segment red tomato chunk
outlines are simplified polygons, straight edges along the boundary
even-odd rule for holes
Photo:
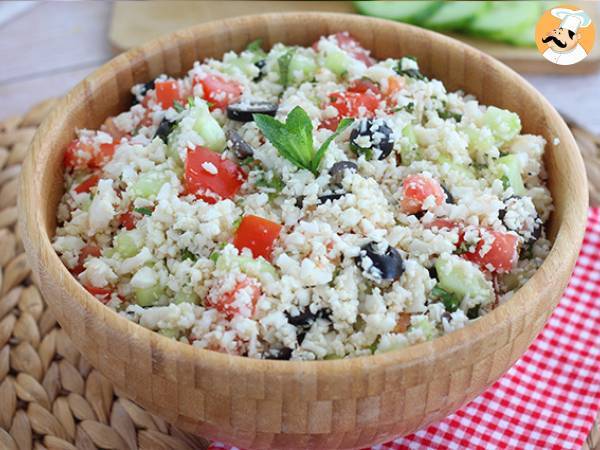
[[[421,174],[414,174],[406,177],[403,183],[404,194],[401,203],[403,211],[408,214],[414,214],[423,210],[423,206],[425,202],[430,196],[434,197],[436,205],[440,205],[445,201],[446,196],[438,181],[428,176]]]
[[[254,314],[256,304],[261,294],[260,284],[255,279],[245,278],[237,283],[233,289],[224,293],[217,293],[214,295],[209,295],[206,299],[207,306],[212,307],[223,313],[230,319],[238,315],[251,318]]]
[[[471,253],[466,253],[462,256],[468,260],[478,264],[481,268],[491,272],[503,273],[512,270],[518,259],[518,238],[515,234],[502,232],[493,230],[482,230],[482,238],[477,244],[475,251]]]
[[[211,109],[219,108],[223,109],[240,98],[243,90],[242,85],[235,81],[226,79],[218,75],[208,74],[202,78],[198,77],[194,78],[193,84],[200,84],[203,88],[205,100],[212,104]]]
[[[362,47],[360,43],[347,32],[339,32],[334,35],[334,37],[340,49],[345,51],[355,58],[365,63],[367,67],[374,65],[376,61],[370,56],[368,51]],[[313,43],[312,47],[316,52],[318,49],[318,41]]]
[[[369,91],[363,93],[359,92],[348,91],[330,94],[330,102],[329,106],[336,108],[338,112],[338,116],[325,120],[321,123],[320,127],[335,130],[342,118],[349,117],[366,117],[370,118],[374,116],[375,110],[379,107],[380,101],[377,95]]]
[[[71,271],[73,274],[78,275],[85,270],[84,264],[86,260],[89,256],[97,257],[101,257],[101,252],[100,248],[95,245],[91,244],[87,244],[80,251],[78,263]]]
[[[175,101],[180,101],[180,96],[177,82],[173,80],[169,80],[167,81],[156,81],[155,86],[157,102],[160,103],[163,109],[167,109],[173,106]]]
[[[86,179],[81,183],[73,189],[77,193],[79,193],[90,192],[91,188],[97,185],[98,182],[100,178],[98,175],[92,175]]]
[[[112,293],[112,289],[106,288],[100,288],[87,284],[83,286],[85,287],[85,289],[103,303],[107,303],[110,299],[110,297]]]
[[[273,247],[275,241],[279,236],[282,226],[269,220],[253,215],[248,215],[243,218],[236,232],[233,243],[236,248],[241,251],[244,247],[250,249],[255,258],[261,256],[267,260],[270,260]]]
[[[220,199],[232,198],[237,193],[247,177],[247,176],[239,166],[231,160],[223,159],[221,154],[214,152],[206,147],[197,146],[196,148],[188,150],[185,166],[185,186],[187,193],[192,194],[208,203],[213,204]],[[202,167],[211,164],[216,169],[216,173],[212,173]]]

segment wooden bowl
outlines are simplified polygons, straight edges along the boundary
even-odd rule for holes
[[[351,15],[315,13],[293,13],[242,17],[204,24],[165,36],[115,58],[85,79],[64,97],[38,130],[23,170],[20,201],[20,223],[29,261],[55,316],[84,356],[130,398],[184,430],[247,448],[348,448],[363,447],[393,439],[445,417],[491,385],[520,357],[545,323],[559,299],[569,279],[583,237],[588,203],[584,165],[571,133],[554,108],[521,77],[491,57],[450,38],[407,25]],[[129,107],[131,85],[147,81],[162,73],[181,75],[198,59],[221,56],[228,50],[241,51],[248,42],[261,37],[266,46],[278,43],[309,45],[320,36],[347,29],[378,58],[416,55],[425,74],[443,81],[449,90],[462,89],[477,96],[481,103],[509,109],[520,114],[525,132],[543,135],[548,142],[545,160],[555,207],[549,231],[554,244],[549,256],[533,278],[509,301],[468,327],[427,343],[384,354],[345,360],[308,362],[256,360],[199,349],[170,340],[122,318],[88,294],[63,265],[50,244],[56,225],[56,209],[63,190],[62,154],[77,128],[96,128],[108,117]]]

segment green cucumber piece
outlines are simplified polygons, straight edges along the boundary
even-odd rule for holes
[[[455,163],[451,156],[447,153],[441,153],[436,160],[437,163],[446,167],[447,167],[448,172],[453,172],[457,174],[457,179],[468,179],[472,180],[477,178],[473,168],[469,166],[463,164]]]
[[[252,79],[259,75],[260,71],[258,67],[254,63],[254,62],[241,56],[239,56],[227,61],[224,65],[224,71],[231,75],[236,75],[238,71],[240,72],[249,78]]]
[[[196,119],[192,129],[201,136],[204,141],[206,146],[212,150],[220,153],[226,148],[226,137],[220,125],[211,115],[207,104],[205,101],[198,101],[196,105],[192,109],[191,113]]]
[[[407,124],[402,131],[402,136],[406,138],[408,142],[401,145],[400,152],[402,165],[408,166],[413,162],[422,159],[422,155],[418,146],[416,136],[412,124]]]
[[[507,110],[498,108],[494,106],[490,106],[482,116],[481,121],[482,125],[487,126],[492,132],[497,144],[501,145],[511,140],[521,132],[521,122],[519,117],[517,114]]]
[[[509,154],[501,157],[497,160],[498,175],[504,180],[506,184],[512,188],[515,195],[524,195],[526,191],[524,185],[521,174],[521,165],[517,156],[513,154]]]
[[[139,253],[140,247],[134,237],[133,232],[127,231],[123,231],[115,236],[114,241],[114,246],[116,250],[121,256],[125,258],[129,258],[134,256]]]
[[[332,50],[327,50],[324,60],[324,66],[331,71],[337,75],[340,76],[346,73],[351,63],[351,57],[347,53],[340,49],[336,49]]]
[[[136,197],[148,198],[157,195],[161,188],[168,180],[168,178],[166,174],[156,171],[152,171],[150,172],[142,173],[135,182],[132,187],[133,193]]]
[[[255,259],[250,257],[221,255],[216,262],[216,269],[226,271],[230,270],[237,265],[242,273],[253,276],[257,276],[263,273],[268,273],[275,278],[277,277],[277,272],[275,268],[262,257]]]
[[[134,289],[136,302],[139,306],[146,307],[155,305],[160,298],[164,293],[164,287],[156,285],[148,288],[138,288]]]
[[[358,12],[365,15],[382,18],[411,23],[420,23],[443,4],[439,1],[354,1],[353,3]]]
[[[186,303],[198,304],[199,299],[196,293],[192,291],[193,292],[188,292],[180,291],[176,293],[174,297],[173,302],[177,304]]]
[[[500,33],[509,28],[518,28],[533,22],[534,24],[539,18],[539,7],[537,2],[531,1],[508,2],[496,1],[491,3],[491,7],[479,13],[469,25],[469,29],[472,33],[487,37]]]
[[[460,29],[469,23],[475,16],[484,12],[489,6],[488,2],[480,1],[453,1],[451,2],[445,2],[428,18],[423,22],[423,26],[430,28],[443,30],[456,29]]]
[[[314,59],[308,56],[296,52],[293,56],[290,63],[289,68],[289,75],[291,79],[295,82],[299,82],[306,81],[314,79],[316,73],[317,65]],[[299,77],[297,76],[299,73]]]
[[[493,290],[490,282],[486,280],[484,274],[472,263],[454,255],[441,255],[435,263],[435,266],[439,281],[438,285],[441,289],[454,294],[462,299],[465,297],[478,298],[482,301],[489,299],[493,294]]]

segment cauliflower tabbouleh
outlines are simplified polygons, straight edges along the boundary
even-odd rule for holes
[[[385,352],[428,340],[462,327],[506,301],[538,268],[550,249],[543,225],[553,208],[542,161],[545,142],[542,137],[522,134],[519,116],[506,110],[479,105],[474,97],[459,92],[447,93],[442,82],[425,78],[413,57],[377,61],[346,32],[319,39],[310,49],[276,44],[267,54],[256,41],[240,54],[228,52],[221,61],[210,59],[196,64],[183,79],[162,76],[132,88],[132,108],[107,120],[99,130],[81,130],[64,154],[66,192],[58,208],[58,227],[53,245],[70,271],[93,296],[125,317],[163,335],[202,348],[257,358],[282,359],[329,359]]]

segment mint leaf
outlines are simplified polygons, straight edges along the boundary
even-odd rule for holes
[[[285,89],[289,85],[290,77],[290,64],[296,50],[295,48],[290,48],[283,54],[278,58],[279,78],[280,83]]]
[[[343,118],[338,125],[336,131],[325,140],[318,150],[311,163],[311,169],[314,173],[318,173],[318,169],[321,161],[326,151],[333,140],[353,123],[355,119],[349,118]]]
[[[135,208],[134,211],[143,215],[150,216],[152,215],[152,209],[145,207],[138,207],[140,208]]]
[[[182,250],[181,254],[182,258],[182,260],[190,259],[193,262],[197,261],[197,256],[188,249],[187,248],[183,250]]]
[[[313,126],[309,116],[300,106],[296,106],[288,115],[284,124],[270,116],[263,114],[253,114],[254,121],[263,134],[278,151],[281,156],[287,159],[298,167],[310,171],[317,177],[320,163],[330,143],[345,129],[352,123],[353,119],[348,118],[341,121],[337,129],[321,146],[316,153],[313,144]]]
[[[259,51],[261,52],[263,51],[261,46],[262,44],[262,39],[258,38],[247,45],[246,50],[254,53]]]
[[[445,309],[449,312],[453,312],[457,310],[460,304],[460,299],[456,295],[445,290],[436,285],[431,292],[431,296],[435,299],[441,300],[444,305]]]

